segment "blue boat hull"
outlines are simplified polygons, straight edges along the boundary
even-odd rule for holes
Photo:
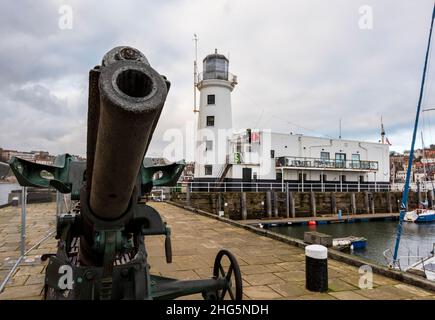
[[[433,222],[435,221],[435,214],[431,214],[429,215],[420,215],[414,222],[418,223]]]
[[[353,242],[352,243],[353,249],[361,249],[366,247],[367,241],[365,240],[358,240]]]

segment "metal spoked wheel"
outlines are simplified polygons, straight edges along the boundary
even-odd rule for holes
[[[213,271],[213,275],[215,279],[221,278],[225,278],[227,283],[226,287],[217,291],[217,300],[224,300],[227,296],[232,300],[242,300],[243,290],[242,285],[242,281],[240,269],[237,261],[234,255],[227,250],[220,250],[215,259],[214,267]]]

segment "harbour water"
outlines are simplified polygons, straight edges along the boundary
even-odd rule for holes
[[[10,191],[18,189],[20,189],[20,186],[18,184],[0,183],[0,205],[6,204],[8,201],[8,196],[10,192]]]
[[[331,235],[335,238],[350,236],[361,236],[367,238],[367,247],[364,249],[355,250],[350,253],[381,264],[386,265],[387,261],[384,257],[383,252],[388,248],[393,250],[396,237],[396,232],[398,221],[373,221],[371,222],[345,223],[338,223],[313,226],[283,226],[270,228],[270,230],[299,239],[303,239],[304,231],[316,231]],[[412,256],[420,256],[424,257],[428,256],[433,249],[433,245],[435,242],[435,223],[427,224],[404,223],[399,252],[401,267],[404,268],[417,260]]]

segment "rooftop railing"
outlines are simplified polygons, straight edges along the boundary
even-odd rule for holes
[[[378,171],[378,161],[347,160],[331,159],[327,159],[304,157],[294,157],[286,156],[276,158],[276,167],[280,168],[283,167],[308,168],[331,169],[351,170],[366,171]]]

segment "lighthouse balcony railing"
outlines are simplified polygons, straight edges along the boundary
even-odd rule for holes
[[[228,81],[232,83],[237,83],[237,76],[229,72],[223,71],[214,71],[212,72],[208,71],[206,72],[202,72],[197,75],[197,83],[201,82],[204,80],[224,80]]]
[[[279,157],[275,159],[277,168],[302,168],[323,169],[359,171],[378,171],[378,161],[352,160],[328,159],[305,157],[297,157],[285,156],[283,157]]]

